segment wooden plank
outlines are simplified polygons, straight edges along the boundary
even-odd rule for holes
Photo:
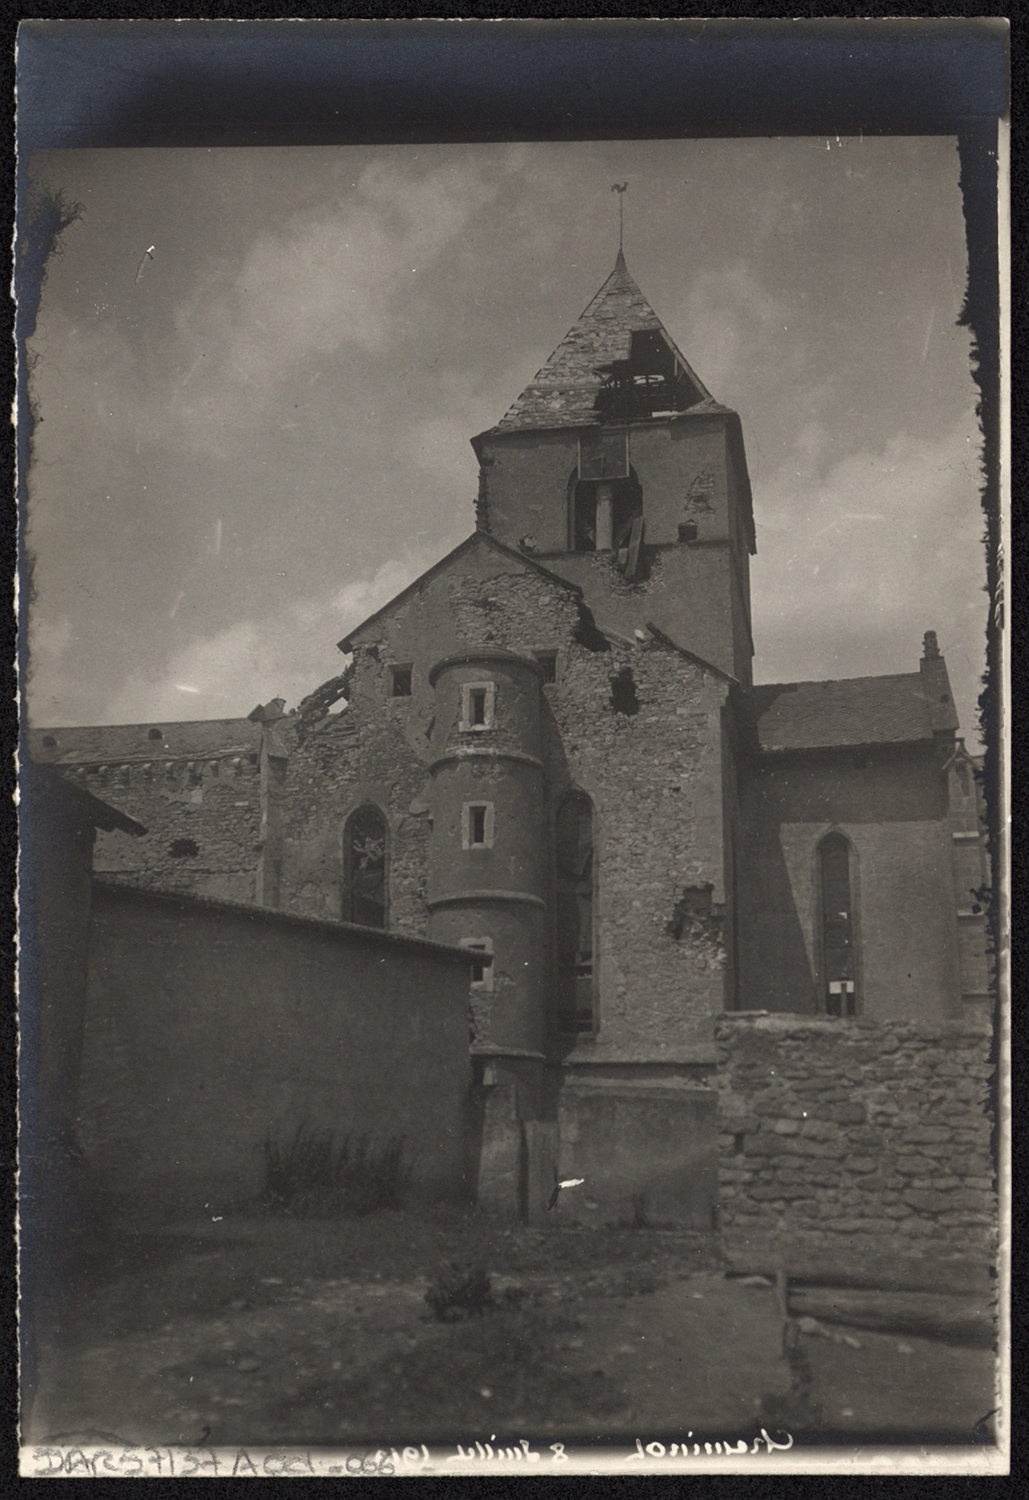
[[[643,516],[637,516],[633,520],[629,539],[625,569],[626,577],[631,580],[635,578],[638,571],[640,555],[644,533],[644,520]]]
[[[887,1249],[854,1251],[843,1248],[777,1242],[773,1237],[739,1237],[724,1235],[722,1243],[726,1266],[731,1275],[764,1274],[774,1279],[781,1265],[786,1264],[791,1284],[951,1293],[975,1293],[989,1299],[995,1287],[989,1257],[947,1256],[932,1253],[912,1254]]]
[[[825,1321],[879,1331],[940,1338],[982,1346],[991,1344],[994,1336],[994,1321],[991,1307],[981,1299],[970,1296],[950,1296],[918,1292],[846,1289],[825,1287],[793,1288],[789,1292],[789,1308],[792,1317],[807,1315]]]
[[[526,1148],[526,1213],[529,1224],[537,1224],[545,1220],[549,1201],[555,1185],[557,1160],[557,1123],[528,1120],[523,1123]]]

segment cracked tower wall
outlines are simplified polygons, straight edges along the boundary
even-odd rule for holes
[[[745,684],[750,682],[752,656],[749,575],[745,560],[750,549],[747,518],[750,503],[745,461],[734,415],[702,413],[667,421],[632,424],[628,438],[629,463],[641,486],[646,577],[630,585],[621,574],[616,553],[571,551],[568,514],[570,485],[580,460],[577,431],[487,433],[477,440],[483,477],[483,525],[511,548],[520,546],[581,588],[600,625],[628,634],[643,619],[651,619],[676,640]]]

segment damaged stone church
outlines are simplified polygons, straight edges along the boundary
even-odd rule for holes
[[[991,1008],[982,893],[987,881],[977,768],[961,740],[945,663],[930,629],[906,674],[754,686],[749,566],[756,539],[741,419],[708,391],[663,327],[619,255],[613,271],[568,334],[499,423],[471,440],[480,467],[474,531],[465,541],[338,643],[350,665],[289,713],[280,699],[235,722],[35,731],[34,753],[147,826],[146,837],[100,834],[95,868],[104,879],[426,940],[468,952],[469,1196],[498,1212],[535,1214],[559,1171],[585,1180],[582,1214],[614,1219],[636,1213],[708,1230],[717,1204],[716,1026],[733,1011],[812,1017],[827,1025],[972,1024]]]

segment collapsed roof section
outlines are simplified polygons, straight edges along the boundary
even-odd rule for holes
[[[498,432],[580,426],[647,419],[699,409],[727,411],[716,402],[682,355],[627,269],[623,254],[620,250],[614,270],[539,372],[492,431]]]

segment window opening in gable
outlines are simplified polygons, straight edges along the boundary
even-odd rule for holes
[[[595,885],[592,803],[584,793],[572,792],[563,800],[558,811],[555,831],[558,1006],[558,1029],[567,1034],[591,1033],[596,1027],[596,1001],[594,963],[594,919]]]
[[[366,804],[355,811],[347,821],[344,834],[344,881],[343,920],[368,927],[385,928],[387,924],[387,894],[386,865],[388,833],[385,817],[376,807]]]
[[[390,667],[391,689],[391,696],[395,698],[412,696],[412,677],[413,669],[411,664],[397,665]]]
[[[196,858],[199,854],[199,849],[196,841],[190,838],[179,838],[172,841],[169,850],[169,855],[174,858]]]
[[[557,683],[557,651],[554,649],[533,651],[532,655],[541,668],[541,680],[544,685]]]
[[[824,838],[819,847],[819,874],[820,886],[824,1004],[827,1015],[843,1017],[856,1016],[858,1000],[856,982],[855,943],[850,872],[850,847],[842,834],[831,833]]]
[[[639,702],[637,697],[634,678],[631,667],[623,666],[617,675],[610,679],[611,693],[610,703],[613,710],[622,715],[633,716],[639,711]]]
[[[470,983],[472,988],[487,991],[493,991],[494,957],[492,938],[487,937],[460,939],[458,946],[470,951],[476,955],[471,967],[471,976]]]

